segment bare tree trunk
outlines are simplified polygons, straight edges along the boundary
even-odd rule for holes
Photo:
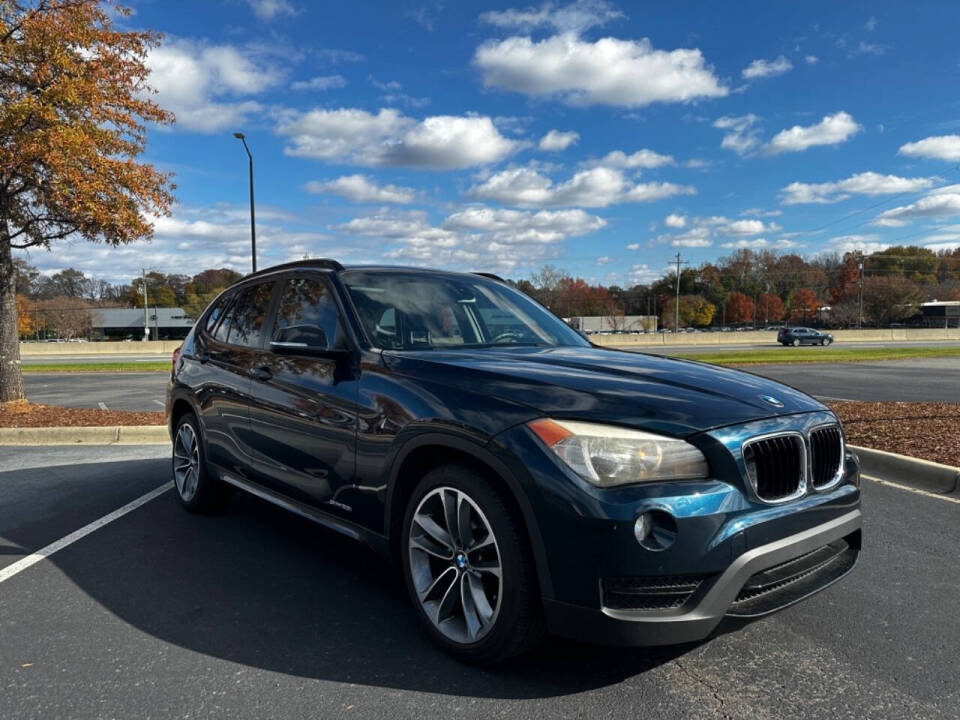
[[[5,218],[0,218],[0,403],[23,399],[24,397],[19,347],[18,318],[16,299],[16,281],[7,222]]]

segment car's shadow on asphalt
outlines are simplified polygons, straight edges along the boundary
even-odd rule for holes
[[[603,648],[548,638],[538,650],[493,669],[480,669],[458,663],[433,646],[419,627],[397,570],[364,546],[243,493],[236,493],[224,513],[213,516],[193,516],[181,510],[172,490],[50,558],[83,591],[132,627],[167,642],[234,663],[310,678],[462,696],[509,698],[532,698],[571,694],[613,684],[656,667],[688,651],[689,647],[634,649]],[[111,463],[110,473],[123,473],[122,463]]]

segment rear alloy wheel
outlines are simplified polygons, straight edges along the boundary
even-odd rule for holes
[[[210,512],[222,506],[229,496],[228,486],[216,479],[206,467],[201,432],[198,420],[192,413],[188,413],[179,419],[174,435],[172,464],[174,483],[182,505],[191,512]]]
[[[799,339],[794,339],[792,343],[793,346],[796,347],[800,346],[801,343]]]
[[[409,593],[430,636],[447,651],[464,661],[482,664],[491,664],[522,652],[532,646],[542,634],[534,566],[520,527],[501,496],[486,480],[466,467],[444,466],[428,473],[413,492],[405,517],[403,537],[403,570]]]

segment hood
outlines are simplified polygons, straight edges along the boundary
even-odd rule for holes
[[[654,355],[587,347],[555,347],[547,348],[495,348],[394,352],[384,351],[384,360],[394,371],[462,389],[466,393],[477,393],[530,407],[542,415],[611,423],[679,436],[723,426],[797,413],[826,410],[821,403],[793,388],[753,374],[695,362]]]

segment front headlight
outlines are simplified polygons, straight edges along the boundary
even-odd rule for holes
[[[570,469],[597,487],[608,487],[633,483],[707,478],[708,466],[705,457],[696,447],[682,440],[624,428],[584,422],[539,419],[527,425]]]

